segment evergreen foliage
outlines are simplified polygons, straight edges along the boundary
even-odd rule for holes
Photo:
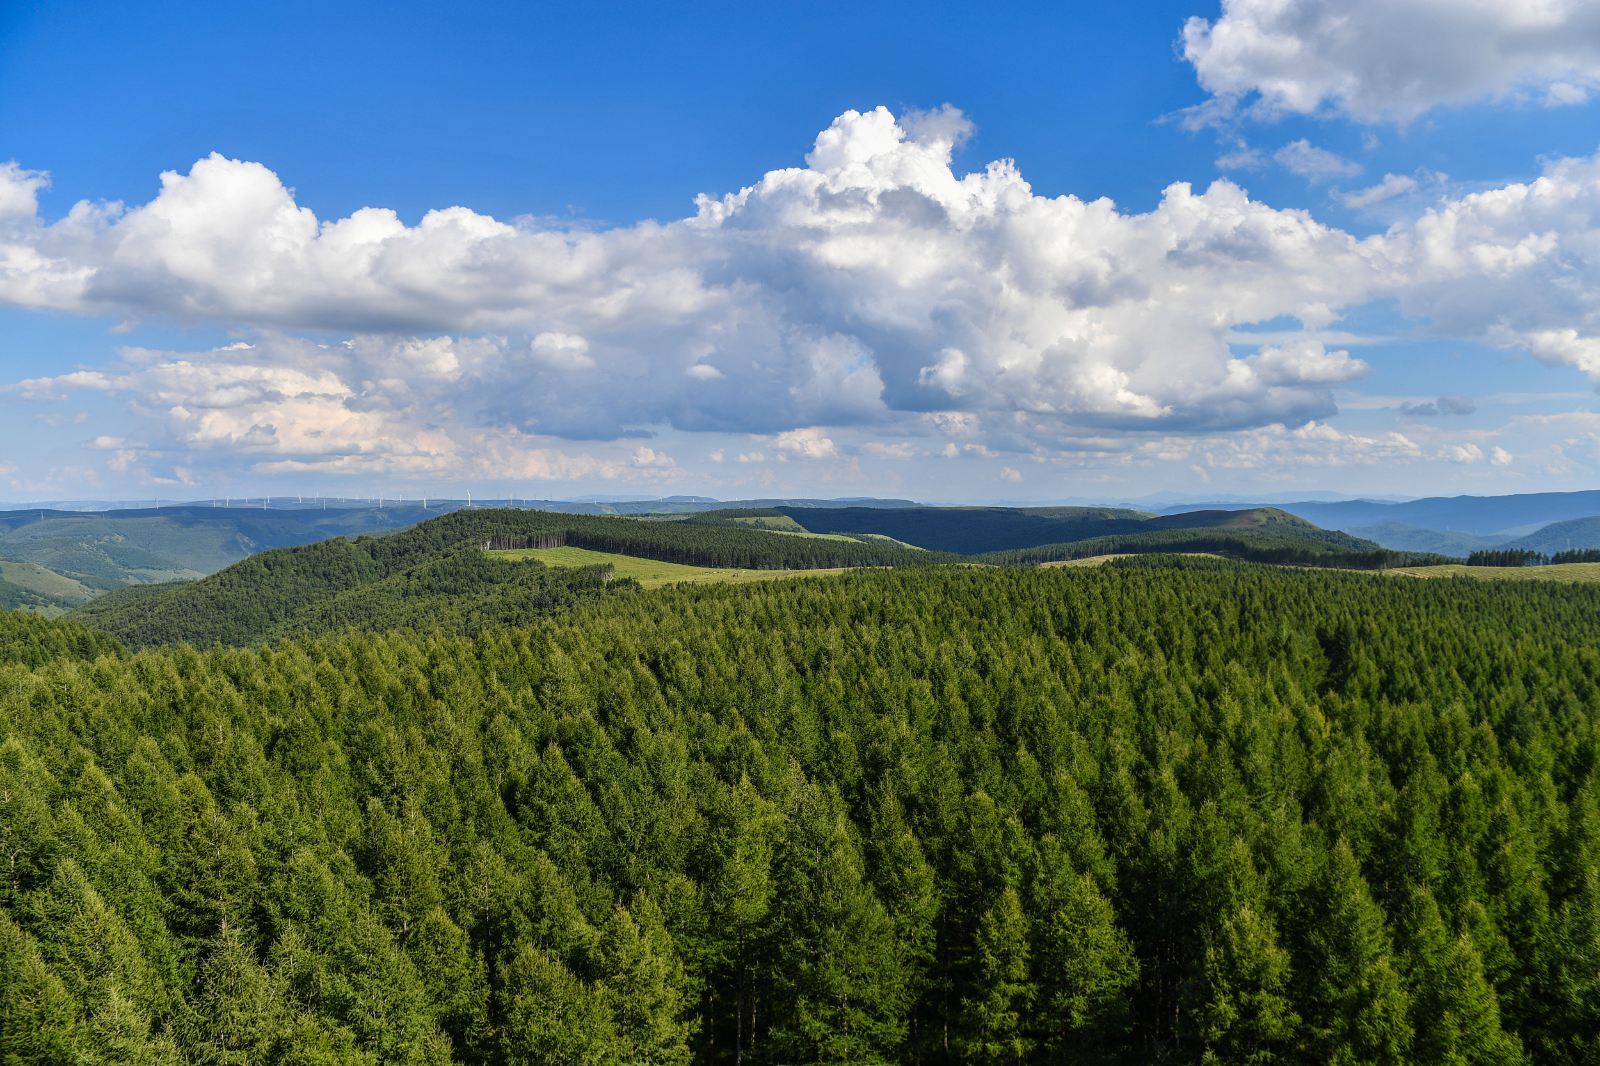
[[[877,534],[928,549],[970,555],[1005,552],[1063,543],[1143,536],[1178,530],[1241,531],[1307,544],[1320,550],[1377,551],[1378,545],[1336,530],[1326,530],[1278,509],[1208,510],[1159,515],[1124,509],[1088,507],[1052,507],[784,508],[714,511],[689,520],[698,523],[755,519],[765,515],[786,519],[811,532],[859,535]]]
[[[695,565],[765,569],[810,569],[849,566],[927,565],[949,557],[882,544],[782,536],[757,530],[689,526],[682,523],[511,510],[459,511],[386,536],[339,539],[261,553],[200,581],[120,590],[84,605],[75,616],[136,646],[181,642],[238,645],[285,636],[316,634],[347,626],[371,630],[400,628],[472,633],[495,624],[520,624],[538,615],[602,593],[607,576],[594,569],[549,569],[485,559],[483,546],[515,547],[551,542]]]
[[[1486,566],[1517,567],[1548,564],[1551,560],[1542,553],[1527,549],[1487,549],[1471,552],[1466,559],[1466,566]],[[1566,561],[1586,561],[1588,560],[1571,559]]]
[[[1004,566],[1030,565],[1118,554],[1210,553],[1234,560],[1281,565],[1308,566],[1348,569],[1372,569],[1460,562],[1451,558],[1420,553],[1390,551],[1364,541],[1354,547],[1315,535],[1287,535],[1255,529],[1178,528],[1159,531],[1110,536],[978,555],[977,560]],[[1328,534],[1332,531],[1314,530],[1315,534]]]
[[[163,648],[130,655],[79,627],[8,615],[0,664],[0,1063],[688,1063],[1594,1062],[1600,1019],[1600,620],[1591,590],[1563,585],[1377,580],[1367,575],[1148,558],[1091,570],[936,568],[862,570],[836,579],[595,596],[569,610],[468,636],[402,631],[290,637],[254,649]],[[349,573],[408,573],[405,541],[328,548],[283,587]]]

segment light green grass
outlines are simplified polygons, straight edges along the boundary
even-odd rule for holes
[[[632,578],[648,589],[678,583],[739,583],[788,578],[845,573],[845,568],[802,570],[770,570],[702,567],[647,559],[574,547],[559,547],[543,549],[520,549],[489,552],[494,557],[514,561],[532,559],[553,567],[612,565],[616,578]]]
[[[78,581],[37,564],[10,560],[0,560],[0,579],[40,595],[63,601],[69,607],[91,600],[97,594],[95,590]]]
[[[869,532],[858,534],[856,537],[916,551],[926,551],[922,547],[897,539],[886,534]]]
[[[1060,560],[1041,563],[1040,566],[1046,568],[1094,568],[1115,560],[1132,557],[1133,553],[1114,553],[1067,560]],[[1177,554],[1209,558],[1222,558],[1222,556],[1208,552],[1172,552],[1159,554]]]
[[[784,515],[761,515],[731,518],[732,522],[739,525],[776,531],[800,533],[807,531],[791,517]]]
[[[1422,578],[1455,577],[1467,577],[1485,580],[1554,581],[1577,583],[1600,583],[1600,563],[1567,563],[1545,566],[1521,567],[1468,566],[1463,564],[1451,564],[1398,568],[1385,571],[1385,573]]]

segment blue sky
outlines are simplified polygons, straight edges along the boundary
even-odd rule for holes
[[[8,5],[0,19],[0,222],[0,499],[198,497],[222,493],[513,494],[903,495],[932,500],[1128,499],[1155,492],[1417,494],[1589,488],[1600,465],[1600,140],[1592,94],[1600,82],[1600,16],[1579,2],[1240,0],[1132,5],[388,5],[292,4]]]

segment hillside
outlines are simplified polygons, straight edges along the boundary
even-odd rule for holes
[[[1505,566],[1450,564],[1411,566],[1396,569],[1391,572],[1396,575],[1423,578],[1459,578],[1477,580],[1492,580],[1550,582],[1564,582],[1584,584],[1600,583],[1600,563],[1582,562],[1532,566]]]
[[[0,1051],[5,1062],[599,1064],[1447,1062],[1595,1062],[1600,637],[1592,591],[1559,584],[1438,581],[1147,559],[1089,569],[873,568],[830,579],[630,592],[471,637],[358,633],[243,650],[158,649],[130,657],[80,627],[0,619],[0,825],[8,873],[0,882]]]
[[[1202,526],[1195,528],[1172,528],[1091,538],[1085,540],[988,553],[974,557],[977,561],[1004,566],[1023,566],[1113,555],[1139,555],[1172,553],[1217,555],[1234,560],[1268,564],[1353,569],[1377,569],[1407,565],[1422,565],[1452,561],[1446,557],[1390,551],[1341,533],[1319,530],[1303,533],[1263,525],[1259,527]]]
[[[563,569],[543,573],[537,564],[523,566],[485,557],[484,547],[508,549],[562,545],[690,565],[769,570],[807,570],[859,566],[925,565],[942,560],[935,554],[885,544],[782,535],[756,530],[517,510],[490,509],[455,512],[387,536],[328,540],[316,544],[264,552],[198,581],[127,589],[106,595],[81,607],[74,616],[138,646],[178,642],[244,644],[299,632],[320,632],[349,625],[372,629],[421,626],[459,633],[492,624],[511,624],[607,588],[604,582]]]
[[[420,522],[439,513],[416,505],[392,507],[254,509],[182,505],[152,509],[125,509],[88,513],[32,509],[0,512],[0,559],[31,563],[97,591],[138,584],[199,578],[264,550],[312,543],[329,538],[392,530]]]
[[[781,521],[814,533],[885,536],[930,550],[975,555],[1116,536],[1128,536],[1184,529],[1249,531],[1353,551],[1369,551],[1377,546],[1343,533],[1323,529],[1278,509],[1210,510],[1160,516],[1126,509],[1077,507],[1016,508],[982,507],[892,509],[845,508],[757,509],[712,512],[689,518],[690,523]]]
[[[1347,530],[1352,535],[1367,539],[1393,550],[1425,552],[1458,557],[1464,557],[1475,551],[1499,547],[1507,543],[1510,538],[1504,535],[1482,535],[1415,527],[1396,522],[1388,522],[1372,526],[1352,527]]]
[[[821,576],[843,573],[845,569],[778,570],[696,566],[575,547],[516,549],[488,552],[489,557],[514,562],[531,562],[554,568],[586,567],[606,567],[615,578],[636,581],[642,588],[655,588],[678,583],[713,583],[720,584],[790,578],[810,575]]]
[[[19,562],[0,558],[0,610],[25,609],[46,613],[58,613],[88,601],[99,594],[99,590],[73,578],[55,572],[33,563]]]
[[[1498,547],[1510,550],[1528,550],[1549,554],[1570,550],[1600,548],[1600,515],[1549,524],[1531,534],[1501,543]]]

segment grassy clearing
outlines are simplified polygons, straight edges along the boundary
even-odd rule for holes
[[[763,515],[731,518],[731,521],[736,524],[755,528],[796,533],[803,533],[807,532],[802,526],[791,517],[784,515]]]
[[[846,568],[803,570],[768,570],[702,567],[647,559],[574,547],[522,549],[490,552],[493,557],[515,561],[532,559],[553,567],[612,565],[617,578],[633,578],[648,588],[684,582],[697,583],[736,583],[844,573]]]
[[[1098,567],[1115,560],[1132,557],[1133,553],[1113,553],[1068,560],[1061,560],[1046,562],[1039,564],[1042,568],[1089,568]],[[1160,554],[1186,555],[1210,558],[1224,558],[1218,554],[1209,552],[1174,552]]]
[[[920,551],[927,550],[915,544],[900,540],[888,535],[879,533],[862,533],[857,535],[861,539],[884,543],[911,550]]]
[[[78,581],[33,563],[10,560],[0,560],[0,579],[40,595],[63,601],[64,605],[73,606],[87,601],[97,595],[97,591]]]
[[[1386,573],[1422,578],[1465,577],[1487,580],[1544,581],[1557,581],[1577,583],[1600,583],[1600,563],[1568,563],[1555,565],[1528,567],[1497,567],[1456,564],[1389,569]]]

